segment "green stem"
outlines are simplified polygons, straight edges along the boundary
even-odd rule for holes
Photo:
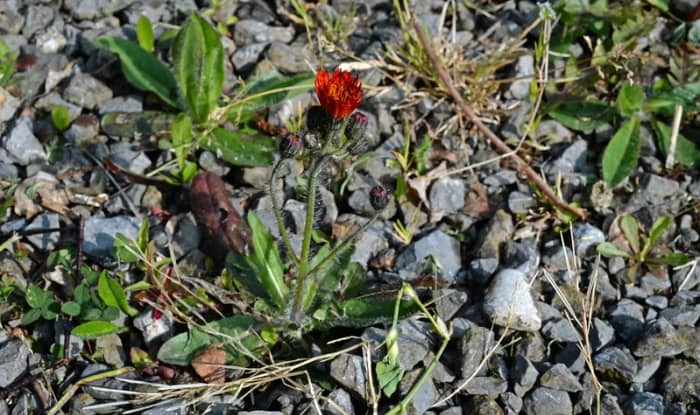
[[[299,261],[297,272],[296,291],[292,312],[292,317],[294,321],[299,321],[302,304],[304,283],[307,273],[310,251],[312,228],[314,220],[316,190],[315,192],[316,176],[321,165],[325,162],[325,157],[313,162],[307,184],[307,205],[305,222],[301,254]]]
[[[272,171],[270,179],[270,194],[273,205],[273,209],[278,226],[278,229],[288,254],[287,255],[298,267],[299,261],[294,251],[285,228],[281,211],[277,198],[276,199],[274,189],[273,187],[277,179],[280,167],[284,159],[280,159],[275,165]]]

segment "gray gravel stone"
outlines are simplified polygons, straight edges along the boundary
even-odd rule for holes
[[[429,196],[430,206],[432,212],[433,220],[439,220],[443,215],[455,213],[464,207],[465,197],[465,185],[464,181],[450,176],[446,176],[435,181],[430,188]]]
[[[20,165],[25,166],[33,162],[46,160],[47,156],[40,142],[33,134],[32,120],[24,117],[19,119],[14,127],[9,134],[6,134],[2,141],[2,146],[12,158]]]
[[[599,351],[604,347],[610,344],[615,338],[615,332],[613,327],[606,321],[600,319],[596,317],[593,320],[593,327],[591,331],[590,341],[592,347],[594,351]]]
[[[519,354],[516,356],[510,375],[513,382],[513,390],[517,396],[522,397],[534,386],[537,381],[539,375],[538,371],[529,359]]]
[[[483,310],[489,317],[494,324],[522,331],[536,331],[540,329],[542,322],[538,310],[535,305],[526,276],[521,271],[510,269],[504,269],[494,277],[487,291],[484,301]]]
[[[461,307],[467,303],[468,296],[466,292],[448,288],[443,289],[438,289],[433,291],[433,296],[438,314],[444,321],[449,321],[458,312]]]
[[[621,299],[610,313],[610,321],[615,329],[617,336],[623,340],[628,345],[632,345],[637,337],[642,331],[644,324],[644,309],[640,304],[628,299]]]
[[[508,199],[508,207],[511,212],[517,214],[524,214],[538,206],[538,201],[529,194],[518,191],[514,191],[509,194]]]
[[[133,149],[134,145],[126,142],[118,142],[110,145],[110,155],[114,162],[130,172],[143,175],[146,171],[153,163],[144,152],[136,151]]]
[[[462,377],[466,379],[474,375],[480,376],[485,374],[486,364],[477,372],[478,367],[486,354],[494,345],[494,341],[493,332],[485,328],[478,326],[472,326],[465,330],[461,343],[461,351],[462,355],[461,372]]]
[[[571,372],[567,366],[561,363],[558,363],[542,374],[540,378],[540,385],[543,386],[558,390],[562,390],[570,392],[580,392],[583,388],[577,377]]]
[[[665,309],[660,312],[659,316],[669,321],[673,326],[683,326],[694,327],[700,317],[700,305],[684,305],[682,306],[673,307]],[[667,297],[659,297],[665,299]]]
[[[24,23],[25,19],[24,15],[19,13],[15,2],[0,2],[0,15],[3,16],[0,20],[0,32],[3,32],[11,34],[15,34],[19,33]]]
[[[154,310],[149,309],[143,312],[136,317],[133,322],[134,327],[141,331],[146,345],[150,347],[159,341],[166,340],[173,335],[173,329],[174,323],[169,312],[161,312],[158,319],[154,317]]]
[[[575,342],[579,340],[579,336],[572,326],[570,322],[563,316],[559,310],[543,302],[538,302],[537,307],[541,315],[541,319],[543,323],[541,332],[544,337],[548,339],[560,342]]]
[[[90,109],[95,109],[97,105],[112,98],[113,93],[110,87],[88,74],[82,73],[76,73],[71,79],[63,94],[66,100],[82,107]]]
[[[461,254],[459,241],[451,237],[438,229],[434,231],[408,246],[397,258],[395,265],[403,279],[409,279],[414,278],[415,274],[420,268],[422,262],[430,255],[439,266],[441,271],[440,277],[448,282],[452,282],[461,267]]]
[[[506,241],[501,247],[501,256],[502,254],[501,267],[506,268],[516,269],[528,276],[532,276],[538,269],[541,258],[536,245],[532,240],[518,242],[512,241]]]
[[[633,378],[633,382],[641,384],[646,383],[656,372],[659,368],[661,364],[661,358],[654,356],[649,356],[637,360],[637,372]]]
[[[637,364],[630,352],[625,348],[613,346],[608,346],[593,356],[593,360],[595,368],[601,374],[610,378],[621,380],[627,383],[631,383],[637,371]]]
[[[355,413],[350,395],[344,389],[337,389],[328,394],[328,399],[332,401],[335,405],[325,402],[322,408],[324,414],[333,415],[354,415]],[[339,406],[340,410],[336,409]]]
[[[556,176],[559,172],[568,175],[575,173],[585,173],[591,170],[587,162],[588,149],[586,140],[577,139],[569,146],[556,158],[550,163],[546,165],[544,169],[547,175]]]
[[[467,385],[464,390],[471,395],[486,395],[495,399],[499,395],[507,391],[508,385],[506,381],[500,378],[496,377],[484,376],[486,377],[474,377]]]
[[[253,19],[242,19],[237,22],[234,28],[234,41],[238,47],[253,43],[267,43],[275,41],[285,43],[289,43],[293,38],[295,31],[293,27],[274,27]]]
[[[30,5],[25,12],[26,17],[25,23],[22,29],[22,34],[29,39],[35,33],[40,31],[49,25],[54,18],[54,9],[50,7],[39,5]]]
[[[40,233],[28,236],[29,241],[42,251],[51,251],[56,245],[60,238],[60,231]],[[34,219],[24,230],[42,230],[55,229],[60,226],[59,215],[55,213],[43,213],[34,218]]]
[[[0,86],[0,103],[2,103],[0,106],[0,131],[2,131],[1,124],[13,118],[18,109],[20,105],[21,101],[15,97],[6,90]]]
[[[366,270],[369,261],[379,253],[387,249],[389,245],[386,237],[385,237],[388,225],[384,222],[377,221],[369,226],[355,241],[355,249],[350,261],[359,263]],[[357,224],[365,223],[367,219],[358,217]]]
[[[84,249],[86,254],[97,257],[107,256],[111,254],[115,237],[117,233],[121,233],[127,238],[132,239],[136,239],[141,223],[137,218],[126,216],[119,216],[108,218],[91,216],[85,221],[84,238]]]
[[[696,402],[700,401],[700,366],[683,360],[672,360],[666,369],[665,374],[661,383],[663,396],[668,402],[679,401],[683,401],[687,402],[693,400]]]
[[[127,96],[122,96],[116,97],[100,102],[97,106],[98,112],[102,115],[111,112],[128,112],[139,113],[143,111],[143,97],[136,95],[129,95]]]
[[[18,340],[11,340],[0,346],[0,387],[6,388],[16,381],[26,373],[28,366],[28,359],[32,352],[26,347],[22,341]]]
[[[569,393],[544,387],[538,387],[525,397],[523,401],[524,412],[528,415],[569,415],[573,413],[573,408]]]
[[[398,359],[399,365],[406,371],[413,369],[416,365],[424,359],[430,350],[432,341],[429,336],[430,326],[421,322],[414,320],[403,320],[398,323],[397,327],[399,336],[397,340],[400,352]]]
[[[484,235],[476,246],[475,251],[474,258],[500,258],[500,244],[509,239],[514,231],[514,227],[511,216],[503,210],[498,210],[490,221],[486,228],[480,235]]]
[[[90,114],[85,114],[77,117],[70,126],[64,133],[64,137],[79,146],[84,146],[96,143],[100,127],[98,118]]]
[[[295,74],[310,70],[309,66],[313,64],[316,60],[309,48],[303,45],[290,45],[280,42],[272,42],[269,47],[265,52],[265,55],[280,72],[286,74]]]
[[[606,241],[605,240],[605,235],[600,229],[588,223],[574,224],[574,239],[577,257],[586,258],[597,255],[596,246]]]
[[[534,73],[534,57],[531,55],[524,55],[519,57],[515,67],[516,72],[515,77],[520,79],[510,84],[509,90],[514,99],[524,99],[529,96],[530,86],[530,79]]]
[[[664,310],[668,305],[668,298],[663,296],[650,296],[645,299],[645,303],[659,310]]]
[[[625,401],[622,408],[625,414],[626,415],[664,415],[664,405],[662,397],[660,395],[648,392],[634,393],[630,398]]]
[[[346,354],[342,354],[333,360],[330,365],[330,375],[339,383],[345,387],[356,393],[362,398],[366,398],[366,384],[365,365],[361,356]]]
[[[80,20],[91,20],[99,17],[108,16],[125,8],[136,0],[65,0],[64,6],[70,13],[74,17]]]
[[[645,327],[633,351],[636,356],[640,357],[649,356],[668,357],[677,355],[688,349],[691,346],[677,332],[675,328],[664,318],[659,318]]]
[[[253,69],[254,66],[258,61],[263,52],[270,43],[264,42],[262,43],[250,43],[236,49],[231,57],[231,61],[237,73],[241,74],[246,73]]]

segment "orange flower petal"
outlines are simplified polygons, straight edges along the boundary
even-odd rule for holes
[[[345,118],[358,108],[362,97],[362,90],[360,81],[358,76],[354,76],[349,72],[338,69],[336,69],[331,76],[325,69],[316,73],[315,88],[320,104],[329,115],[335,119]]]

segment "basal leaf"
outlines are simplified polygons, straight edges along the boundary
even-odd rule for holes
[[[154,48],[154,37],[151,22],[145,15],[141,15],[138,20],[136,25],[137,39],[139,44],[145,51],[149,52],[153,52]]]
[[[113,112],[105,114],[102,118],[101,123],[102,130],[107,134],[114,136],[131,138],[138,134],[145,137],[149,137],[160,133],[170,131],[173,115],[165,112],[147,110],[138,113],[124,112]]]
[[[316,323],[316,328],[349,327],[364,327],[375,324],[382,323],[389,323],[393,321],[394,310],[396,303],[396,298],[389,295],[384,296],[380,295],[370,295],[346,300],[332,307],[333,314],[337,317],[327,319],[321,322]],[[405,318],[419,310],[418,307],[414,301],[406,300],[401,300],[399,307],[399,319]]]
[[[640,249],[639,228],[637,220],[631,215],[623,215],[619,222],[620,229],[622,230],[625,237],[634,253],[639,253]]]
[[[644,93],[641,87],[628,83],[624,83],[620,91],[619,91],[616,104],[621,114],[625,116],[631,116],[636,114],[641,109],[644,99]]]
[[[127,330],[113,323],[101,320],[97,320],[84,323],[77,326],[72,329],[71,334],[88,340],[95,339],[102,336]]]
[[[654,223],[645,242],[644,246],[640,254],[640,258],[643,262],[649,253],[660,237],[663,232],[672,224],[673,220],[670,216],[660,216]]]
[[[135,317],[139,312],[130,306],[126,297],[123,289],[117,281],[109,277],[106,271],[102,272],[98,281],[98,293],[102,301],[108,306],[114,307],[121,310],[129,316]]]
[[[602,166],[603,178],[609,187],[614,187],[627,177],[636,167],[640,151],[640,121],[638,117],[634,117],[624,123],[611,139],[606,148],[603,155]]]
[[[61,105],[57,105],[51,109],[51,118],[54,125],[59,132],[63,132],[70,126],[71,120],[68,111],[65,106]]]
[[[603,242],[596,247],[598,253],[603,256],[608,257],[630,257],[629,253],[619,248],[616,244],[609,242]]]
[[[190,145],[192,141],[192,122],[189,116],[184,113],[179,113],[173,121],[171,128],[171,138],[175,154],[178,162],[178,166],[181,171],[184,170],[186,160],[189,153]]]
[[[608,104],[602,101],[589,100],[587,101],[578,101],[561,103],[549,110],[548,115],[552,118],[558,121],[567,127],[579,131],[590,131],[608,122],[613,117],[613,112]]]
[[[676,148],[674,156],[676,161],[687,167],[692,168],[700,166],[700,146],[679,133],[676,143]],[[664,155],[667,155],[670,147],[671,128],[661,120],[652,119],[652,126],[656,135],[659,148]]]
[[[213,152],[221,158],[234,165],[249,166],[266,166],[272,164],[274,157],[275,145],[273,140],[268,137],[261,137],[249,136],[243,133],[230,131],[220,128],[216,128],[210,136],[206,137],[200,141],[200,146],[203,148]]]
[[[222,92],[224,73],[224,52],[219,35],[213,27],[196,12],[181,29],[176,38],[173,48],[173,59],[175,76],[185,102],[194,120],[200,123],[206,121],[211,111],[217,107],[217,102]]]
[[[163,344],[158,352],[158,359],[163,362],[174,365],[185,366],[189,365],[193,357],[206,346],[213,343],[225,342],[228,360],[229,364],[251,354],[258,355],[264,342],[251,330],[256,321],[252,317],[239,315],[230,317],[207,324],[204,331],[194,327],[190,328],[189,332],[182,333],[170,339]]]
[[[247,219],[252,232],[253,252],[252,256],[258,271],[258,277],[267,294],[274,304],[282,309],[287,305],[288,288],[284,281],[284,269],[279,254],[276,243],[266,228],[254,212],[250,211],[248,214]]]
[[[101,47],[119,56],[122,70],[127,80],[136,87],[142,90],[152,92],[169,105],[176,108],[178,107],[177,96],[177,84],[170,70],[154,56],[143,49],[139,46],[127,40],[119,38],[107,36],[102,36],[97,38],[97,44]]]
[[[655,256],[647,258],[645,262],[650,265],[663,265],[678,266],[686,264],[689,260],[688,256],[684,254],[675,252],[664,254],[659,256]]]

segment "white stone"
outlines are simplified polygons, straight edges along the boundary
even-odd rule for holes
[[[520,271],[513,269],[504,269],[494,277],[487,291],[483,308],[484,312],[489,316],[494,324],[501,326],[523,331],[538,331],[541,326],[541,318],[534,302],[526,276]]]

